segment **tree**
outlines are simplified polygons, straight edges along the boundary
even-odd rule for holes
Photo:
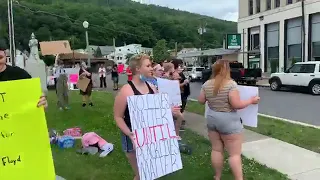
[[[90,24],[88,30],[90,44],[99,46],[112,44],[114,37],[116,40],[116,44],[121,46],[125,42],[128,44],[140,44],[144,47],[154,47],[159,39],[164,39],[168,42],[167,47],[171,49],[175,48],[175,41],[187,48],[186,43],[198,48],[204,46],[209,47],[222,46],[222,41],[225,34],[237,32],[236,23],[191,13],[171,9],[162,7],[150,6],[133,2],[129,0],[35,0],[24,0],[19,2],[19,4],[28,8],[15,8],[15,24],[19,24],[15,28],[15,40],[16,44],[21,44],[22,49],[28,49],[28,43],[31,33],[34,32],[39,41],[56,40],[70,40],[73,49],[86,49],[85,30],[82,25],[83,20],[87,20]],[[0,11],[0,30],[0,36],[8,34],[7,16],[6,11]],[[201,37],[197,31],[199,25],[204,22],[207,24],[208,31]],[[7,9],[6,3],[0,3],[0,9]]]
[[[136,54],[130,53],[129,52],[126,56],[127,61],[126,64],[128,64],[130,59],[132,59],[130,58]]]
[[[46,65],[46,66],[50,66],[54,65],[55,61],[55,56],[51,55],[44,55],[46,56],[41,56],[41,58],[44,62]]]
[[[94,51],[94,57],[102,57],[102,53],[100,47],[96,47],[98,48]]]
[[[6,40],[4,38],[0,38],[0,49],[8,49],[8,46]]]
[[[160,40],[156,43],[156,45],[153,49],[153,57],[154,61],[158,63],[163,61],[167,59],[170,55],[170,52],[169,54],[167,46],[166,44],[166,40],[162,39]]]

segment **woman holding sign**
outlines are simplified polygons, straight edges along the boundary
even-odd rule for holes
[[[164,63],[163,67],[164,71],[164,74],[162,78],[168,79],[171,80],[180,80],[181,77],[180,77],[179,73],[176,72],[174,68],[174,64],[170,62],[168,63]],[[173,108],[179,109],[180,113],[175,113],[173,116],[173,117],[175,121],[175,128],[176,134],[178,137],[179,142],[181,141],[180,132],[180,131],[182,124],[184,118],[181,109],[181,107],[175,107]]]
[[[17,66],[10,66],[6,64],[6,60],[7,60],[6,56],[5,51],[0,49],[0,82],[3,81],[19,80],[23,79],[27,79],[32,78],[30,74],[23,69]],[[41,96],[39,101],[37,105],[38,107],[42,107],[42,106],[46,108],[48,106],[47,101],[45,95]]]
[[[120,90],[115,99],[114,106],[114,118],[118,126],[122,133],[121,137],[123,149],[125,152],[131,166],[134,171],[135,175],[134,180],[139,180],[139,173],[138,169],[136,156],[135,151],[135,137],[132,131],[131,127],[131,123],[127,101],[128,96],[136,95],[153,94],[158,92],[152,85],[152,87],[144,80],[147,78],[151,78],[153,69],[151,64],[150,57],[146,55],[136,55],[131,58],[129,62],[129,66],[131,70],[133,76],[131,81],[128,81],[128,84],[124,85]],[[175,113],[180,111],[176,109],[173,109],[174,114]]]
[[[89,71],[89,68],[87,67],[85,62],[82,62],[81,65],[79,72],[79,78],[81,79],[86,78],[90,80],[85,91],[80,90],[80,94],[82,95],[82,100],[83,102],[82,107],[85,107],[89,101],[89,106],[93,106],[93,104],[91,100],[91,96],[93,84],[92,79],[92,75]]]
[[[224,160],[224,149],[225,147],[229,154],[229,163],[233,173],[235,180],[243,180],[241,157],[241,150],[243,134],[243,127],[240,121],[240,117],[237,113],[237,109],[242,109],[252,104],[257,104],[260,98],[256,96],[251,98],[248,100],[241,100],[237,88],[237,84],[230,78],[230,69],[228,60],[218,60],[213,66],[212,78],[203,84],[198,100],[202,104],[208,103],[208,107],[206,114],[208,133],[212,145],[211,158],[212,164],[215,170],[215,180],[220,180],[222,172]]]

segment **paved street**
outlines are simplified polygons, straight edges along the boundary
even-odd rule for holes
[[[281,91],[275,92],[271,91],[268,87],[260,87],[259,92],[261,99],[259,106],[259,113],[278,117],[310,124],[318,126],[320,125],[320,120],[319,116],[320,112],[320,96],[313,96],[309,94],[299,92]],[[194,82],[191,85],[191,94],[190,98],[196,99],[199,94],[202,83]],[[125,84],[127,80],[126,75],[122,74],[124,75],[120,75],[119,84]]]
[[[265,114],[278,117],[310,124],[319,126],[320,124],[319,113],[320,115],[320,96],[313,96],[309,94],[298,92],[283,91],[275,92],[271,91],[268,87],[264,87],[259,88],[259,93],[261,100],[259,104],[259,113]],[[199,94],[201,86],[201,83],[193,82],[195,83],[191,83],[191,94],[190,98],[196,99]]]

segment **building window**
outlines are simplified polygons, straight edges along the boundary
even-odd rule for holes
[[[311,17],[311,60],[320,60],[320,26],[320,13],[318,14],[313,14]]]
[[[271,8],[271,0],[266,0],[266,10],[270,10]]]
[[[259,13],[260,11],[260,0],[256,0],[256,13]]]
[[[253,0],[249,0],[249,15],[253,15]]]
[[[293,19],[287,20],[286,27],[286,43],[287,41],[286,48],[286,58],[284,63],[285,67],[286,68],[290,67],[297,62],[301,62],[302,60],[302,45],[301,41],[302,35],[302,19],[300,18],[297,18]]]
[[[287,0],[287,4],[292,4],[293,3],[292,0]]]
[[[275,0],[275,6],[276,8],[280,7],[280,0]]]
[[[271,73],[278,72],[279,72],[279,23],[273,23],[267,25],[267,32],[266,30],[267,36],[267,72]]]

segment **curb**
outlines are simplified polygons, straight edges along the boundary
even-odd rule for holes
[[[264,114],[258,113],[258,115],[264,117],[273,119],[287,122],[293,124],[301,125],[306,127],[310,127],[318,129],[320,129],[320,126],[311,125],[311,124],[304,123],[297,121],[287,119],[274,116]],[[196,99],[188,98],[188,100],[193,101],[197,101]]]
[[[287,122],[294,124],[300,125],[308,127],[317,128],[315,129],[320,129],[320,126],[311,125],[311,124],[304,123],[297,121],[287,119],[274,116],[264,114],[258,113],[258,115],[264,117],[273,119],[278,120],[284,121]]]

